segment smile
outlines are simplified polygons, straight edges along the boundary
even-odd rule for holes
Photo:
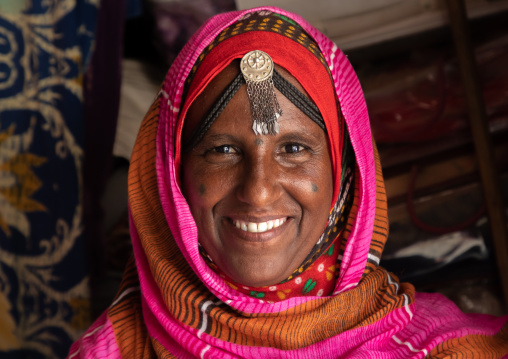
[[[234,225],[238,228],[244,231],[254,233],[262,233],[267,231],[278,227],[287,221],[287,217],[258,223],[254,222],[247,222],[239,220],[234,220]]]

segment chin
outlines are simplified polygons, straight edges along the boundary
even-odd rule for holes
[[[229,267],[227,271],[224,271],[228,277],[229,277],[235,282],[239,284],[251,287],[263,287],[277,284],[289,277],[294,270],[289,271],[285,268],[273,268],[274,261],[270,261],[270,263],[265,266],[258,264],[263,261],[259,261],[249,260],[249,265],[233,266],[237,268],[233,268]],[[275,263],[280,263],[280,259],[279,261],[275,261]],[[255,263],[257,264],[250,264]]]

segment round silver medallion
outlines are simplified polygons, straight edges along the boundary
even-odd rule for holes
[[[255,50],[248,53],[242,58],[241,63],[241,71],[245,78],[249,80],[254,82],[258,82],[263,81],[271,77],[273,72],[273,62],[270,56],[264,52],[259,50]]]

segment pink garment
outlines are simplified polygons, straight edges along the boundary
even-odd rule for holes
[[[344,357],[367,358],[424,358],[437,345],[450,339],[479,334],[491,336],[499,332],[506,324],[508,317],[499,318],[483,315],[462,314],[449,300],[438,294],[417,294],[414,300],[407,294],[399,294],[400,285],[395,277],[385,272],[388,287],[404,300],[404,305],[386,314],[373,323],[332,335],[327,339],[305,347],[291,350],[283,350],[269,347],[241,345],[222,340],[206,333],[207,320],[212,320],[208,309],[225,304],[238,312],[276,314],[281,316],[304,303],[315,301],[322,305],[348,295],[350,291],[361,289],[374,227],[376,204],[376,166],[367,109],[358,79],[344,54],[327,38],[297,15],[272,7],[262,7],[255,9],[218,15],[204,24],[186,45],[169,70],[162,90],[156,145],[156,163],[158,191],[165,218],[178,247],[195,274],[216,299],[199,304],[204,317],[200,327],[191,327],[177,320],[165,302],[161,289],[153,275],[155,269],[148,259],[140,238],[140,232],[131,217],[131,233],[140,285],[143,316],[149,335],[175,356],[181,358],[331,358]],[[253,11],[275,12],[295,21],[316,41],[325,57],[332,75],[336,92],[349,132],[354,150],[359,178],[359,194],[358,211],[343,253],[335,292],[332,297],[295,297],[272,304],[243,294],[229,287],[204,261],[198,251],[198,235],[196,225],[178,183],[179,169],[175,167],[175,134],[185,81],[200,54],[226,27]],[[122,344],[112,340],[114,330],[107,316],[103,315],[97,322],[72,348],[70,357],[96,358],[117,357]]]

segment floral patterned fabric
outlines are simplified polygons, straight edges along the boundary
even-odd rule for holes
[[[89,325],[89,294],[85,245],[83,237],[82,208],[83,121],[82,108],[83,78],[93,41],[99,0],[36,0],[24,1],[12,0],[0,2],[0,357],[56,358],[64,356],[73,340]]]

